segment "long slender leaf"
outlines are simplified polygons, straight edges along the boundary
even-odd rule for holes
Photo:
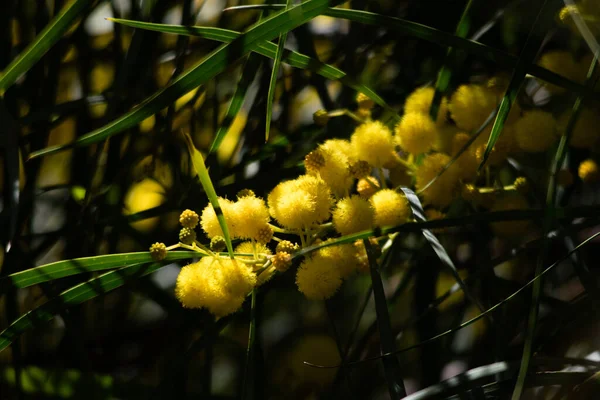
[[[452,73],[451,62],[455,56],[456,51],[455,47],[450,46],[447,51],[442,67],[439,71],[435,86],[435,90],[433,100],[430,109],[430,113],[433,120],[437,122],[439,107],[443,96],[447,91],[450,84]],[[468,32],[471,24],[471,17],[470,12],[473,2],[472,0],[469,0],[462,14],[455,31],[455,36],[462,38],[466,38]]]
[[[506,93],[503,98],[488,140],[486,147],[479,169],[481,169],[486,162],[503,129],[511,108],[524,81],[529,67],[533,62],[541,45],[545,30],[552,19],[553,13],[551,5],[545,0],[541,7],[536,19],[532,26],[527,39],[516,64]]]
[[[4,331],[0,332],[0,351],[5,349],[20,335],[27,330],[32,328],[39,323],[51,320],[62,308],[79,304],[124,285],[128,280],[147,275],[161,268],[162,264],[156,263],[148,265],[135,265],[122,268],[115,271],[108,272],[64,291],[58,296],[23,315],[12,323]]]
[[[190,136],[187,133],[184,137],[187,145],[194,168],[206,194],[210,202],[213,207],[219,222],[219,224],[223,232],[223,234],[229,254],[232,259],[234,258],[232,243],[226,219],[220,206],[216,192],[205,164],[203,155],[196,149]]]
[[[74,0],[64,7],[60,12],[40,33],[31,44],[20,53],[4,70],[0,75],[0,93],[9,88],[18,78],[29,70],[55,43],[59,40],[85,8],[95,3],[95,1],[85,0]]]
[[[272,116],[272,111],[273,103],[276,87],[277,79],[283,54],[285,49],[285,45],[287,38],[287,32],[284,32],[279,35],[279,39],[271,73],[270,81],[267,98],[266,111],[265,141],[268,141],[269,135]],[[286,9],[289,9],[292,4],[292,0],[287,0],[286,5]]]
[[[449,270],[462,290],[472,303],[476,305],[482,313],[486,311],[484,308],[476,298],[470,291],[465,283],[460,276],[452,260],[442,245],[432,232],[427,229],[423,229],[422,232],[424,236],[444,266]],[[418,197],[411,189],[403,187],[401,189],[404,194],[411,208],[413,215],[417,221],[426,221],[424,210]]]
[[[337,80],[353,89],[366,95],[379,105],[385,108],[389,111],[395,112],[383,99],[367,86],[358,83],[349,77],[346,73],[339,69],[328,64],[323,63],[316,59],[294,51],[288,50],[284,50],[282,58],[283,62],[293,67],[310,70],[328,79]],[[238,38],[241,34],[235,31],[220,28],[206,27],[193,27],[178,25],[161,24],[127,20],[121,19],[111,19],[111,21],[132,27],[166,33],[195,36],[228,43]],[[277,45],[269,41],[263,41],[255,45],[251,50],[274,60],[277,52]]]
[[[224,119],[216,133],[209,150],[211,154],[216,152],[229,130],[233,121],[239,112],[244,102],[248,88],[256,76],[256,74],[260,65],[260,58],[255,54],[250,54],[244,66],[242,74],[239,80],[234,94],[227,109]]]
[[[393,354],[394,350],[394,337],[392,333],[391,327],[385,294],[374,249],[368,239],[363,239],[367,254],[370,267],[370,271],[378,325],[382,353]],[[404,385],[398,360],[394,354],[389,357],[382,357],[383,365],[389,392],[392,400],[400,399],[406,395]]]
[[[232,60],[236,60],[250,52],[256,44],[266,40],[271,40],[282,32],[286,32],[302,24],[323,13],[329,5],[334,5],[341,2],[341,0],[309,0],[303,3],[277,13],[255,24],[231,43],[221,45],[200,61],[193,67],[179,76],[169,85],[150,96],[138,106],[129,112],[101,127],[80,137],[70,144],[50,147],[31,153],[30,158],[51,154],[61,151],[74,146],[86,146],[106,139],[133,127],[152,115],[167,107],[178,98],[194,89],[220,73],[229,65]]]
[[[57,279],[82,273],[111,269],[144,263],[152,262],[153,260],[148,252],[137,252],[135,253],[126,253],[80,258],[56,262],[14,273],[0,279],[0,294],[10,287],[23,288]],[[199,253],[192,251],[171,251],[167,253],[165,260],[172,261],[200,257]]]

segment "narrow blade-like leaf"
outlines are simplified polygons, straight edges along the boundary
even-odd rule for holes
[[[56,262],[14,273],[0,279],[0,293],[2,293],[9,287],[23,288],[61,278],[78,274],[122,267],[143,263],[148,263],[154,261],[148,252],[137,252],[135,253],[124,253],[80,258]],[[192,258],[202,256],[198,253],[193,251],[171,251],[167,253],[165,260],[172,261]]]
[[[60,12],[40,33],[31,44],[20,53],[4,70],[0,75],[0,92],[2,92],[12,85],[19,77],[25,73],[56,43],[70,27],[74,21],[82,12],[87,7],[95,3],[95,1],[85,0],[74,0],[65,6]]]
[[[80,304],[90,299],[106,293],[123,285],[131,279],[147,275],[161,268],[162,264],[156,263],[148,265],[135,265],[123,268],[103,274],[96,278],[87,281],[64,291],[58,296],[23,315],[12,323],[4,331],[0,332],[0,351],[5,349],[20,335],[27,330],[32,328],[39,323],[51,320],[62,308]]]

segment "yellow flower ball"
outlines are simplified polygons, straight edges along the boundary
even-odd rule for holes
[[[455,162],[458,178],[467,181],[473,181],[477,176],[477,172],[479,164],[476,153],[476,147],[475,143],[472,143],[459,157]],[[455,156],[466,144],[470,140],[470,136],[466,133],[457,133],[453,139],[452,155]]]
[[[406,222],[411,215],[411,210],[405,196],[392,189],[384,189],[375,193],[369,200],[374,210],[374,224],[379,227],[388,226],[395,226],[400,224]]]
[[[391,131],[382,123],[378,121],[367,121],[356,128],[351,138],[353,152],[358,159],[366,161],[373,166],[379,168],[393,159],[394,147],[393,139]]]
[[[216,236],[224,236],[216,214],[212,204],[209,203],[203,210],[200,220],[200,224],[202,228],[207,235],[211,239]],[[234,203],[226,198],[218,197],[219,204],[227,223],[229,232],[231,237],[235,237],[236,230],[235,221],[235,216]]]
[[[340,234],[345,235],[365,230],[371,229],[374,222],[374,211],[370,203],[366,200],[357,195],[356,195],[339,200],[332,214],[332,221],[335,228]]]
[[[323,161],[323,165],[316,169],[307,172],[311,175],[318,176],[330,187],[333,194],[338,197],[342,197],[347,194],[354,181],[349,169],[349,158],[343,150],[343,147],[339,145],[340,140],[328,140],[319,146],[317,150],[322,157]]]
[[[239,244],[234,249],[235,253],[252,254],[256,254],[259,258],[263,258],[267,255],[271,255],[273,253],[263,244],[259,243],[250,241],[246,241]],[[248,256],[238,256],[236,257],[242,259],[251,260],[255,257]]]
[[[317,253],[305,259],[298,269],[296,277],[296,283],[300,292],[302,292],[308,299],[315,300],[323,300],[332,297],[342,284],[342,279],[338,269],[330,265],[325,258]]]
[[[590,148],[597,143],[600,136],[600,114],[596,109],[587,107],[582,109],[578,116],[572,131],[569,143],[570,146],[583,149]],[[571,115],[570,111],[561,114],[558,122],[559,132],[564,133]]]
[[[548,150],[555,141],[557,137],[556,133],[557,127],[556,121],[550,113],[539,110],[532,110],[525,113],[514,125],[514,136],[517,146],[522,150],[526,152],[542,152]]]
[[[527,220],[517,220],[513,221],[504,221],[491,223],[491,227],[495,234],[502,236],[512,236],[523,235],[528,231],[531,226],[531,221]],[[529,206],[525,198],[518,194],[508,194],[503,196],[498,197],[491,207],[491,211],[523,210],[529,208]]]
[[[230,314],[238,310],[241,306],[247,293],[256,285],[256,276],[248,267],[234,260],[211,257],[204,257],[198,262],[183,267],[177,279],[175,291],[177,297],[185,308],[206,308],[214,315],[220,317]]]
[[[485,87],[478,85],[462,85],[452,95],[448,106],[453,120],[459,128],[470,132],[479,128],[496,108],[497,103],[495,93],[491,90]]]
[[[582,83],[586,75],[582,73],[581,69],[571,53],[567,51],[562,51],[550,51],[543,54],[540,58],[538,64],[543,67],[568,79],[580,83]],[[563,93],[567,89],[542,81],[540,83],[547,88],[547,90],[554,94]]]
[[[283,226],[290,229],[304,229],[327,220],[330,216],[330,211],[333,201],[330,191],[326,183],[321,179],[307,175],[303,175],[296,179],[280,183],[271,192],[268,197],[269,210],[272,216]]]
[[[427,114],[415,113],[410,113],[404,115],[399,123],[395,126],[395,137],[398,144],[404,150],[410,153],[415,154],[425,153],[432,149],[437,139],[437,128],[435,124]]]
[[[600,169],[598,165],[593,159],[588,159],[581,162],[578,168],[578,175],[583,182],[588,183],[592,183],[597,182],[600,178]]]
[[[317,251],[318,256],[322,257],[323,261],[333,268],[337,269],[342,279],[345,279],[354,273],[358,271],[361,265],[356,248],[353,244],[342,244],[322,248]]]
[[[235,237],[247,239],[259,240],[261,235],[261,230],[268,227],[269,217],[269,212],[263,199],[253,196],[246,196],[237,200],[233,206],[233,216],[235,229]]]
[[[459,172],[454,164],[439,177],[425,190],[421,194],[425,203],[441,208],[448,206],[454,198],[455,190],[459,182]],[[420,192],[433,179],[437,176],[450,161],[450,157],[445,154],[440,153],[436,153],[428,156],[423,160],[422,164],[418,166],[415,172],[416,183],[415,188]]]
[[[124,214],[128,215],[140,212],[159,206],[165,202],[165,192],[162,186],[157,182],[151,179],[145,179],[140,182],[133,184],[129,189],[124,198]],[[158,217],[151,217],[130,223],[133,229],[142,232],[148,232],[155,228],[161,218]]]
[[[376,178],[369,175],[368,177],[360,179],[357,184],[357,191],[361,197],[367,199],[371,197],[380,187],[380,185]]]
[[[425,115],[429,115],[431,106],[435,92],[434,87],[420,87],[415,90],[406,98],[404,106],[404,114],[419,113]],[[448,100],[443,97],[439,107],[436,123],[441,126],[446,120],[446,116],[448,112]]]

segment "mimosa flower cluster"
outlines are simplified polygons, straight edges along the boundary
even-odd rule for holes
[[[281,182],[263,198],[248,189],[241,191],[235,200],[219,197],[217,210],[209,203],[199,214],[188,209],[181,214],[180,244],[171,247],[182,247],[202,252],[201,260],[184,267],[177,280],[176,295],[185,308],[204,308],[219,317],[236,312],[253,289],[280,273],[295,273],[298,290],[311,300],[323,300],[331,297],[352,274],[368,270],[369,261],[362,241],[339,240],[332,245],[333,240],[376,228],[398,226],[412,219],[412,211],[400,187],[410,187],[420,196],[429,219],[444,219],[454,202],[465,202],[473,209],[487,209],[494,211],[525,209],[532,205],[530,180],[518,175],[506,183],[507,159],[552,150],[563,133],[570,116],[568,111],[558,116],[541,107],[513,105],[499,138],[484,165],[484,154],[492,127],[489,122],[506,91],[507,79],[494,77],[486,81],[460,85],[450,96],[441,98],[435,119],[430,114],[435,93],[434,87],[419,87],[406,98],[401,119],[392,125],[371,118],[372,101],[362,95],[357,98],[358,110],[348,113],[358,122],[349,139],[328,139],[307,154],[304,160],[305,173],[295,179]],[[594,104],[588,104],[581,113],[571,135],[570,145],[576,148],[588,148],[596,144],[600,136],[600,117]],[[533,227],[529,221],[507,221],[490,224],[492,231],[502,237],[525,233]],[[574,79],[578,63],[571,65],[561,56],[546,52],[540,61],[545,67],[559,71],[562,67]],[[584,183],[600,180],[599,167],[592,158],[581,163],[577,174]],[[226,253],[221,217],[227,224],[230,239],[237,243],[233,254]],[[315,123],[323,126],[340,113],[323,110],[315,114]],[[168,249],[165,245],[157,243],[150,250],[156,259],[164,258]],[[559,173],[559,184],[566,186],[574,181],[566,170]],[[208,247],[198,240],[196,230],[199,226],[211,243]],[[298,256],[297,252],[310,246],[314,252]],[[379,238],[372,238],[371,243],[378,249]],[[557,93],[557,89],[542,83],[551,92]],[[289,269],[297,259],[297,268]]]

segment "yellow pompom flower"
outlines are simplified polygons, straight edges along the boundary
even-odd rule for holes
[[[200,220],[200,224],[202,228],[207,235],[211,239],[216,236],[224,236],[223,232],[220,226],[213,206],[209,203],[203,210]],[[236,230],[234,217],[235,217],[234,203],[226,198],[218,197],[219,204],[227,223],[229,232],[231,237],[235,237]]]
[[[323,300],[332,297],[342,284],[342,279],[339,270],[328,263],[327,259],[317,253],[307,258],[303,261],[298,269],[296,277],[296,283],[300,292],[302,292],[308,299],[315,300]]]
[[[453,120],[460,129],[468,131],[473,131],[479,128],[485,121],[496,107],[496,97],[493,91],[485,87],[478,85],[462,85],[452,95],[448,106]]]
[[[425,203],[441,208],[448,206],[454,197],[454,192],[459,180],[459,174],[455,165],[453,165],[440,176],[425,190],[421,194]],[[415,172],[416,181],[415,186],[419,192],[433,179],[437,176],[450,161],[450,157],[445,154],[440,153],[436,153],[428,156],[423,160],[422,164],[418,166]]]
[[[491,223],[491,227],[495,234],[502,236],[524,235],[531,226],[531,222],[528,220],[517,220],[513,221],[504,221]],[[513,193],[498,197],[491,207],[491,211],[523,210],[529,208],[528,204],[525,198],[518,194]]]
[[[371,229],[374,222],[374,212],[370,203],[366,200],[357,195],[356,195],[339,200],[332,214],[332,221],[335,228],[340,234],[345,235],[365,230]]]
[[[434,87],[419,87],[406,98],[404,106],[404,114],[417,113],[425,115],[429,115],[431,106],[435,92]],[[443,124],[446,120],[446,116],[448,112],[448,102],[446,98],[442,98],[439,108],[436,123],[439,125]]]
[[[303,229],[323,222],[329,219],[333,200],[329,189],[326,183],[321,179],[313,176],[303,175],[296,179],[280,183],[271,192],[268,197],[269,210],[272,216],[283,226],[290,229]]]
[[[374,210],[374,224],[379,227],[388,226],[395,226],[400,224],[406,222],[411,215],[411,210],[405,196],[392,189],[384,189],[375,193],[369,200]]]
[[[566,51],[562,51],[550,51],[543,54],[540,58],[538,64],[543,67],[568,79],[579,83],[583,82],[585,76],[570,52]],[[540,83],[547,88],[548,91],[554,94],[562,93],[567,89],[542,81]]]
[[[250,241],[240,243],[235,249],[235,253],[248,254],[256,254],[258,258],[265,258],[266,255],[270,255],[273,253],[263,244]],[[240,259],[252,260],[255,258],[248,256],[239,256]]]
[[[214,257],[204,257],[198,262],[183,267],[177,279],[175,291],[177,297],[185,308],[206,308],[217,317],[221,317],[237,311],[241,306],[247,293],[256,285],[256,276],[248,267],[234,260]]]
[[[234,204],[233,209],[233,216],[236,228],[236,237],[247,239],[251,239],[260,241],[262,230],[268,228],[269,216],[269,212],[263,199],[253,196],[240,197]]]
[[[367,199],[371,197],[375,193],[380,189],[380,185],[376,178],[371,176],[367,177],[359,180],[357,184],[357,191],[361,197]]]
[[[351,138],[351,142],[354,154],[358,159],[366,161],[373,166],[379,168],[393,159],[394,145],[391,131],[382,123],[378,121],[367,121],[356,128]]]
[[[600,178],[600,169],[598,165],[593,159],[588,159],[581,162],[578,168],[578,175],[583,182],[588,183],[592,183],[597,182]]]
[[[550,148],[555,141],[557,137],[556,133],[557,127],[556,121],[550,113],[539,110],[532,110],[525,113],[514,125],[514,136],[517,146],[522,150],[526,152],[543,152]]]
[[[418,154],[428,152],[434,145],[437,138],[437,128],[435,124],[431,119],[428,114],[414,113],[410,113],[404,115],[399,123],[395,126],[395,137],[397,142],[403,150],[413,154]]]
[[[474,180],[477,176],[478,165],[480,164],[477,158],[475,143],[471,143],[471,145],[459,156],[455,162],[456,169],[459,179],[470,181]],[[466,144],[470,140],[470,136],[466,133],[457,133],[453,139],[452,155],[455,156]]]
[[[341,279],[345,279],[360,269],[361,263],[358,257],[356,247],[352,244],[342,244],[322,248],[317,251],[318,256],[322,257],[323,261],[333,268],[337,269],[340,275]]]
[[[598,142],[600,135],[600,114],[596,109],[588,108],[587,107],[582,109],[578,116],[570,137],[569,145],[576,148],[589,148]],[[571,115],[570,111],[562,114],[558,122],[559,132],[564,133]]]
[[[329,140],[318,146],[317,153],[322,157],[323,163],[318,168],[307,169],[307,173],[319,177],[328,185],[335,196],[341,197],[347,194],[354,180],[349,169],[349,158],[342,150],[343,147],[339,145],[340,140]]]

